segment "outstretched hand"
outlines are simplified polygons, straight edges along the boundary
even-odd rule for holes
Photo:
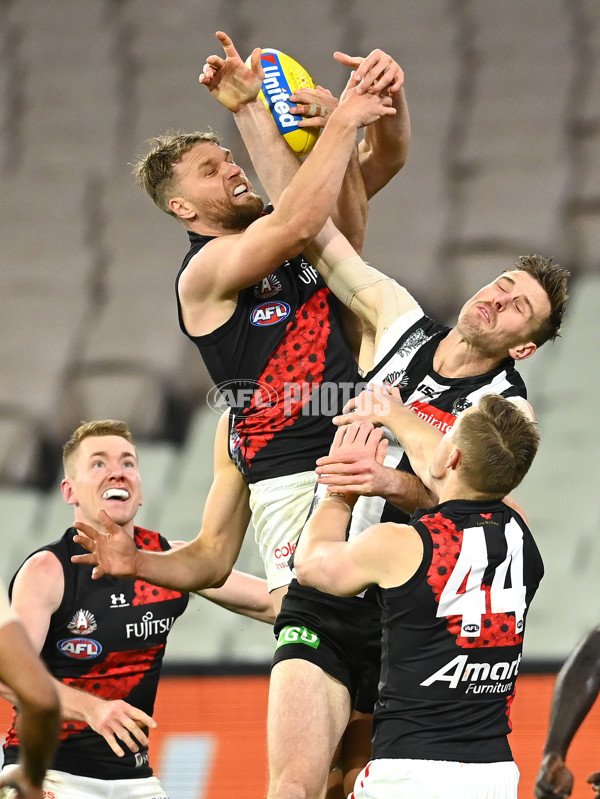
[[[232,112],[237,112],[244,105],[254,100],[258,96],[264,77],[264,71],[261,64],[261,48],[255,48],[250,57],[251,63],[249,68],[238,53],[230,37],[222,31],[217,31],[216,35],[222,45],[225,52],[225,58],[216,55],[212,55],[208,57],[199,78],[200,83],[206,86],[212,96]]]
[[[566,799],[571,795],[573,787],[573,776],[570,770],[566,766],[563,759],[558,754],[550,753],[545,755],[538,774],[536,780],[534,791],[535,799]],[[599,775],[591,775],[588,781],[593,777]]]
[[[118,577],[136,577],[138,550],[132,536],[114,522],[104,510],[100,509],[98,513],[99,522],[107,532],[103,533],[87,524],[82,522],[75,522],[74,526],[78,532],[72,539],[88,550],[89,554],[76,555],[72,556],[72,562],[78,564],[90,564],[95,566],[92,572],[92,579],[99,579],[106,574]]]
[[[383,51],[376,48],[366,57],[353,57],[339,51],[334,52],[334,57],[338,62],[350,67],[354,70],[351,79],[353,85],[357,87],[358,93],[384,94],[393,97],[399,92],[404,83],[404,75],[403,71],[394,59]]]

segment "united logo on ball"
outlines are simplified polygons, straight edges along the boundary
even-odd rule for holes
[[[298,127],[298,123],[303,117],[291,113],[290,109],[294,104],[289,101],[289,97],[297,90],[305,88],[314,88],[314,83],[307,70],[289,56],[275,49],[261,49],[261,62],[265,76],[259,96],[270,111],[280,132],[294,152],[299,155],[306,155],[311,151],[318,138],[319,130]]]

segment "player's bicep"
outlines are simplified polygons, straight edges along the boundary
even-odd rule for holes
[[[196,302],[219,301],[227,298],[263,279],[288,258],[299,254],[303,245],[289,225],[280,221],[274,212],[254,221],[241,233],[220,236],[207,243],[192,259],[182,274],[179,283],[180,295],[183,301]]]
[[[371,585],[377,584],[379,576],[377,562],[369,542],[373,537],[367,534],[372,532],[374,528],[370,528],[349,542],[337,542],[325,543],[314,552],[317,556],[310,565],[310,573],[305,574],[305,579],[301,581],[328,593],[339,596],[355,596]]]

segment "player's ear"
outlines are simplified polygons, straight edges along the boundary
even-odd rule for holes
[[[74,489],[69,478],[64,478],[61,483],[61,490],[63,497],[68,504],[73,505],[78,504],[75,494]]]
[[[524,344],[519,345],[516,347],[509,349],[509,354],[511,358],[516,361],[523,360],[532,356],[537,349],[537,345],[532,342],[529,342]]]
[[[183,198],[179,197],[174,197],[169,200],[169,207],[172,213],[182,219],[194,219],[196,215],[195,209],[191,205],[190,203]]]
[[[453,447],[450,452],[447,459],[446,467],[453,470],[457,468],[459,464],[461,459],[461,455],[460,451],[457,447]]]

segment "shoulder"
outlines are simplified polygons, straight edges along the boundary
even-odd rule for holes
[[[178,280],[178,291],[183,300],[186,296],[195,297],[200,289],[204,289],[212,283],[218,274],[218,270],[229,261],[235,258],[246,231],[238,233],[232,233],[215,237],[208,240],[205,245],[191,256],[180,272]]]
[[[424,545],[421,535],[412,525],[399,524],[390,522],[386,522],[375,526],[372,530],[373,535],[371,547],[373,554],[377,556],[379,577],[378,584],[383,588],[398,587],[408,582],[418,570],[423,560],[424,552]]]
[[[35,553],[27,559],[17,573],[11,586],[11,595],[14,604],[23,606],[44,605],[52,612],[60,605],[64,593],[65,583],[65,574],[63,565],[57,556],[49,550],[43,550]]]
[[[64,571],[63,567],[57,555],[50,550],[42,550],[34,553],[25,561],[15,576],[15,580],[26,578],[40,580],[45,582],[49,579],[55,579],[60,576],[62,579]]]

